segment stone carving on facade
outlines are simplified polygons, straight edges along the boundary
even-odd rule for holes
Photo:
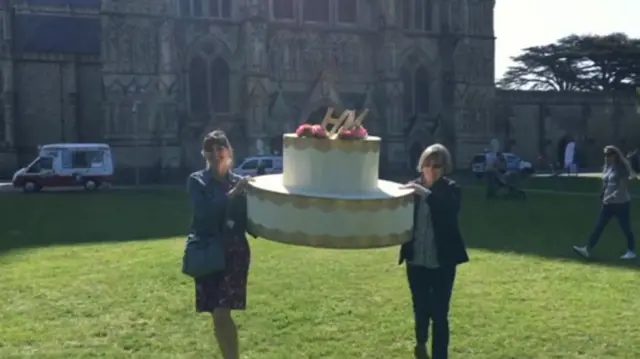
[[[264,56],[266,49],[263,41],[258,37],[253,37],[251,42],[252,42],[251,62],[251,66],[253,70],[257,72],[261,72],[265,68],[266,62]]]
[[[398,47],[396,43],[393,39],[389,39],[385,44],[382,49],[383,53],[381,57],[380,65],[380,69],[387,74],[394,74],[398,72],[399,66],[399,60],[398,62],[399,54]]]
[[[248,64],[252,71],[261,73],[267,71],[268,67],[268,63],[266,41],[267,36],[266,34],[267,28],[265,23],[253,23],[248,26],[247,34],[250,41],[248,41]]]
[[[175,35],[175,29],[172,22],[167,21],[163,21],[159,29],[158,37],[160,46],[159,50],[160,72],[163,73],[170,73],[176,71],[176,65],[175,61],[178,60],[174,57],[174,53],[177,52],[177,45]]]
[[[387,96],[386,109],[385,113],[387,130],[389,134],[399,135],[403,133],[404,128],[403,113],[403,92],[401,83],[388,83],[386,90]]]
[[[103,58],[105,59],[104,65],[106,71],[116,71],[118,66],[118,62],[120,55],[119,51],[120,49],[121,34],[123,31],[126,24],[124,20],[118,17],[113,17],[113,19],[110,18],[106,27],[104,37],[106,40],[103,46],[104,50]]]
[[[471,16],[470,19],[470,26],[469,31],[471,34],[484,35],[491,35],[493,31],[491,20],[495,4],[495,0],[467,0],[469,3]]]
[[[269,5],[270,1],[256,0],[246,0],[246,15],[250,18],[266,18],[269,10]]]
[[[488,75],[490,76],[493,72],[493,63],[487,63],[493,59],[492,51],[488,51],[484,44],[473,41],[468,41],[458,45],[454,54],[454,68],[457,82],[486,83]],[[493,78],[489,81],[493,85]]]
[[[167,11],[167,3],[156,0],[102,0],[102,10],[112,12],[126,14],[134,14],[157,15],[165,14]],[[170,1],[174,9],[178,6],[172,1]]]
[[[462,105],[459,116],[459,130],[464,133],[480,135],[485,133],[491,129],[490,122],[493,115],[492,109],[494,104],[489,89],[481,87],[467,85],[463,92],[461,100]]]
[[[398,16],[401,12],[399,8],[401,5],[401,1],[391,0],[381,0],[380,16],[384,21],[384,25],[388,26],[391,25],[398,25]]]
[[[257,136],[263,136],[266,132],[266,121],[268,120],[269,110],[269,95],[263,83],[257,80],[251,80],[249,84],[248,98],[249,112],[248,116],[249,122],[249,132]]]
[[[310,80],[321,70],[326,68],[341,74],[342,76],[357,75],[368,71],[370,64],[365,61],[366,55],[362,53],[364,49],[358,36],[348,35],[331,35],[322,40],[317,33],[294,34],[288,31],[280,31],[269,39],[269,49],[268,53],[270,73],[278,79],[287,80]]]
[[[270,38],[268,43],[269,73],[278,80],[292,80],[296,79],[298,70],[297,66],[298,58],[298,43],[296,37],[288,31],[281,31]]]
[[[152,73],[156,70],[159,58],[157,38],[158,30],[148,25],[144,25],[142,26],[136,26],[131,28],[132,49],[132,55],[133,71],[137,73]]]
[[[302,51],[302,61],[301,72],[307,74],[316,74],[323,68],[324,62],[323,46],[322,42],[320,38],[317,34],[311,34],[306,38],[307,42],[306,47]]]
[[[274,98],[273,104],[269,111],[269,120],[267,126],[267,133],[270,135],[276,135],[292,131],[296,124],[293,118],[292,111],[287,103],[281,90],[279,90],[272,95]]]
[[[332,68],[337,70],[344,75],[351,75],[367,71],[360,60],[362,57],[362,48],[360,40],[356,35],[332,35],[327,40],[324,47],[325,56],[328,60],[327,64]]]
[[[448,22],[450,25],[452,32],[457,33],[465,32],[467,27],[468,15],[468,9],[466,4],[467,0],[451,0],[440,4],[444,6],[449,6],[449,11],[445,14],[448,15]]]

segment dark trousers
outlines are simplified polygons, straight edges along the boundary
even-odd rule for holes
[[[487,185],[486,190],[486,197],[489,198],[495,197],[499,187],[499,181],[496,174],[491,171],[487,171],[486,174]]]
[[[595,247],[599,240],[603,231],[610,220],[614,217],[616,217],[627,240],[627,248],[632,251],[635,251],[635,239],[631,228],[630,213],[630,201],[623,203],[607,204],[603,204],[601,208],[597,224],[590,237],[589,242],[589,248]]]
[[[429,328],[433,322],[432,345],[432,359],[447,359],[450,333],[448,318],[450,304],[456,273],[456,267],[443,267],[435,269],[412,265],[407,265],[407,275],[412,297],[415,325],[416,346],[424,346],[428,340]]]

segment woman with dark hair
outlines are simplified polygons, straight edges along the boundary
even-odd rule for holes
[[[628,187],[629,180],[635,177],[635,173],[622,153],[616,146],[606,146],[604,149],[605,162],[603,170],[603,182],[602,203],[598,220],[595,228],[592,233],[586,246],[574,246],[573,248],[576,253],[585,258],[589,258],[591,250],[596,246],[604,229],[612,217],[616,217],[627,240],[627,252],[621,256],[621,259],[632,259],[636,258],[635,247],[635,239],[632,231],[630,215],[631,197]]]
[[[191,174],[188,180],[188,191],[193,207],[193,217],[189,235],[206,239],[223,241],[225,270],[195,279],[196,311],[210,313],[213,318],[214,334],[224,359],[239,359],[239,354],[237,328],[231,316],[231,310],[244,310],[246,306],[247,283],[250,260],[250,250],[246,235],[247,217],[245,191],[250,179],[240,177],[231,173],[233,158],[233,150],[224,132],[217,130],[206,135],[203,141],[202,154],[206,161],[206,168]]]
[[[406,270],[413,304],[416,345],[414,351],[416,359],[428,359],[426,344],[428,340],[429,327],[432,322],[432,335],[431,350],[433,359],[447,359],[450,334],[448,318],[457,265],[464,263],[469,260],[458,224],[458,215],[461,204],[461,191],[455,181],[444,176],[453,170],[452,158],[448,150],[442,144],[435,144],[424,150],[417,164],[417,170],[421,173],[421,177],[403,187],[413,189],[416,196],[414,212],[413,239],[401,247],[400,263],[407,261]]]

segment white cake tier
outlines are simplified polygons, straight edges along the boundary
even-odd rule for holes
[[[307,138],[299,137],[294,134],[285,134],[283,141],[283,184],[292,189],[314,193],[361,194],[375,191],[378,185],[380,141],[379,137],[369,137],[363,140],[338,140]]]
[[[399,245],[410,240],[412,234],[413,216],[413,195],[410,190],[400,189],[400,184],[381,180],[375,189],[364,195],[311,195],[284,186],[282,182],[283,174],[256,177],[251,184],[247,195],[249,224],[249,228],[256,236],[270,240],[290,244],[326,248],[358,249],[383,247]]]

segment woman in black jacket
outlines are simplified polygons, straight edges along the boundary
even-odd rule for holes
[[[453,170],[452,158],[448,150],[442,144],[434,144],[426,149],[419,158],[417,171],[421,173],[421,177],[403,187],[415,190],[414,226],[412,240],[401,247],[400,262],[406,262],[407,275],[413,303],[416,342],[415,351],[415,359],[428,359],[426,346],[430,324],[433,323],[431,348],[433,359],[447,359],[450,333],[448,318],[451,297],[453,290],[457,266],[469,260],[463,239],[458,224],[458,216],[461,204],[461,191],[456,182],[445,176]]]

